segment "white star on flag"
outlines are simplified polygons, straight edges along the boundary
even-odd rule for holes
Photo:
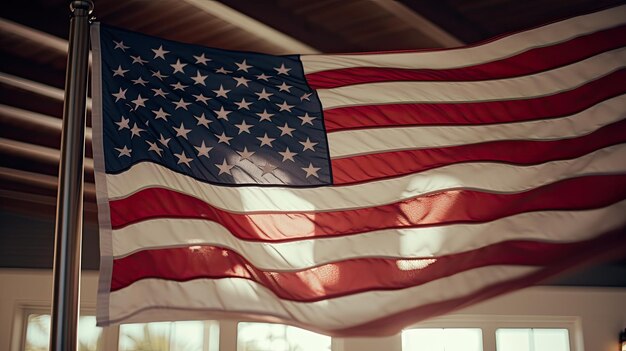
[[[279,136],[288,135],[293,137],[292,132],[296,129],[289,127],[287,123],[284,123],[286,124],[282,127],[278,126],[277,128],[281,130],[281,135]]]
[[[230,137],[228,137],[223,131],[222,134],[218,136],[218,143],[224,143],[228,145],[230,145],[230,140],[234,138]]]
[[[207,97],[202,94],[197,94],[199,95],[191,95],[194,96],[197,102],[201,102],[205,104],[206,105],[208,105],[207,101],[211,99],[210,97]]]
[[[312,121],[317,117],[315,117],[309,116],[306,112],[304,116],[298,116],[298,118],[302,120],[301,125],[308,124],[313,125]]]
[[[176,136],[178,137],[182,137],[186,139],[188,138],[187,134],[192,130],[190,129],[186,129],[184,126],[184,125],[182,121],[180,127],[173,127],[173,128],[176,132]]]
[[[262,172],[262,176],[266,175],[267,174],[272,174],[272,173],[277,167],[273,165],[268,162],[265,163],[265,164],[259,167],[260,168]]]
[[[194,116],[197,120],[197,125],[202,125],[206,127],[207,128],[209,128],[209,124],[213,122],[213,121],[206,118],[204,113],[203,113],[199,116]]]
[[[130,119],[123,117],[125,116],[121,116],[121,118],[119,122],[115,122],[119,127],[118,126],[118,131],[124,129],[130,129],[129,124]]]
[[[265,100],[270,101],[269,97],[273,95],[275,95],[274,94],[266,92],[265,88],[264,87],[261,92],[256,92],[254,93],[258,96],[258,100]]]
[[[283,156],[282,162],[283,162],[287,161],[285,160],[296,161],[292,158],[297,155],[297,153],[291,152],[288,147],[287,147],[285,151],[281,152],[277,152]]]
[[[139,79],[131,80],[135,85],[140,85],[144,86],[149,82],[145,80],[144,81],[142,77],[137,78]]]
[[[310,141],[309,137],[308,136],[305,142],[298,142],[303,145],[303,151],[305,151],[308,149],[312,151],[316,151],[314,150],[314,146],[318,144]]]
[[[194,80],[195,84],[200,85],[206,86],[205,81],[208,76],[206,75],[201,75],[199,69],[195,77],[191,77],[192,80]]]
[[[239,107],[238,109],[243,109],[250,110],[249,105],[253,104],[248,102],[247,101],[246,103],[245,98],[241,98],[243,99],[239,102],[235,102],[233,103]]]
[[[193,56],[196,61],[196,65],[197,64],[207,65],[207,61],[211,61],[211,59],[207,58],[206,58],[204,53],[202,53],[202,54],[198,56],[194,55]]]
[[[128,72],[130,70],[126,70],[122,69],[121,65],[119,65],[117,69],[113,70],[114,74],[113,73],[114,78],[115,76],[119,76],[124,77],[124,73]]]
[[[246,79],[243,77],[231,77],[236,81],[237,81],[236,87],[240,87],[238,86],[243,85],[247,87],[248,87],[248,82],[250,82],[250,80]]]
[[[115,102],[117,102],[121,99],[126,99],[125,95],[128,89],[125,89],[119,88],[119,92],[117,93],[112,93],[113,96],[117,98],[116,99]]]
[[[252,151],[248,151],[247,148],[247,147],[244,147],[243,151],[237,151],[241,158],[241,160],[246,160],[250,161],[251,156],[256,152]]]
[[[135,110],[138,109],[139,106],[145,107],[145,106],[144,102],[148,100],[147,98],[142,98],[140,94],[138,94],[138,97],[134,100],[130,101],[135,104]]]
[[[135,136],[140,136],[140,132],[145,131],[145,130],[138,127],[137,123],[135,123],[133,127],[130,129],[131,133],[131,139]]]
[[[274,68],[278,73],[276,74],[281,74],[288,75],[288,72],[292,69],[290,68],[286,68],[283,62],[280,67],[276,68]]]
[[[225,110],[223,106],[221,106],[219,111],[214,111],[218,119],[223,119],[228,121],[228,114],[229,114],[233,111],[229,111]]]
[[[231,91],[232,90],[227,90],[222,87],[224,86],[220,84],[220,86],[219,90],[214,90],[212,91],[216,93],[216,97],[221,97],[228,98],[227,93]]]
[[[268,120],[267,121],[271,122],[271,117],[275,115],[273,114],[271,114],[266,111],[266,109],[264,109],[262,113],[257,113],[258,116],[262,118],[258,121]]]
[[[312,163],[309,163],[309,166],[305,168],[300,168],[303,169],[306,173],[306,178],[309,178],[307,177],[312,176],[319,177],[317,173],[320,169],[321,168],[313,167]]]
[[[178,160],[177,164],[181,164],[183,163],[189,167],[190,167],[189,163],[194,160],[192,159],[187,157],[183,150],[180,154],[173,153],[178,159]]]
[[[291,112],[291,108],[292,108],[296,105],[288,105],[286,101],[285,101],[281,104],[276,104],[280,109],[280,111],[286,111]]]
[[[176,106],[175,110],[181,108],[185,110],[187,110],[187,106],[192,104],[190,103],[188,103],[183,100],[183,98],[181,98],[178,102],[174,102],[174,103]]]
[[[276,138],[271,138],[265,133],[263,137],[257,137],[258,140],[261,141],[260,147],[266,145],[270,147],[272,147],[272,144],[271,144],[275,139]]]
[[[233,165],[229,165],[226,161],[226,159],[224,159],[222,164],[215,164],[216,167],[220,170],[218,175],[220,175],[224,173],[228,174],[232,176],[231,171],[231,169],[235,166]]]
[[[151,111],[155,114],[155,119],[162,119],[166,121],[167,121],[167,117],[170,116],[170,115],[161,108],[159,108],[159,111],[155,110]]]
[[[160,139],[158,139],[159,142],[166,147],[168,147],[168,144],[171,138],[166,138],[162,135],[164,134],[160,134]]]
[[[180,59],[177,59],[176,63],[174,64],[170,64],[170,66],[174,68],[173,74],[179,72],[183,74],[185,74],[183,68],[188,65],[185,63],[181,63]]]
[[[200,146],[194,146],[198,152],[198,157],[203,156],[210,158],[209,154],[208,153],[214,148],[206,146],[204,141],[203,140]]]
[[[121,148],[115,148],[119,153],[118,158],[122,156],[126,156],[131,157],[131,155],[132,149],[130,149],[125,145],[124,147],[120,149]]]
[[[158,145],[155,141],[154,143],[147,140],[146,141],[150,146],[148,150],[157,153],[160,157],[161,155],[162,149],[158,147]]]
[[[132,56],[132,55],[130,56],[133,60],[132,64],[139,63],[137,64],[144,65],[146,63],[148,63],[148,61],[142,59],[139,55],[137,56]]]
[[[157,49],[152,49],[152,50],[154,53],[155,54],[154,59],[159,58],[161,58],[165,60],[165,54],[169,53],[169,51],[164,50],[162,45]]]
[[[239,130],[238,134],[245,133],[243,132],[250,134],[250,130],[249,129],[254,126],[252,125],[247,125],[245,120],[243,120],[241,124],[235,124],[235,125]]]
[[[154,88],[152,89],[155,95],[155,97],[158,96],[162,96],[160,97],[166,98],[166,94],[168,94],[161,89],[162,88],[154,89]]]
[[[114,40],[113,41],[115,44],[114,50],[117,49],[121,49],[123,52],[126,49],[130,48],[129,46],[125,46],[123,41],[118,42]]]
[[[290,92],[290,88],[292,88],[292,86],[288,85],[284,82],[280,85],[275,86],[278,87],[280,91],[283,91]]]
[[[153,77],[157,77],[158,79],[162,80],[168,77],[168,76],[163,74],[159,71],[158,70],[156,71],[151,71]]]
[[[254,67],[250,65],[247,65],[245,58],[241,63],[235,63],[238,67],[237,71],[241,71],[248,72],[248,69]]]

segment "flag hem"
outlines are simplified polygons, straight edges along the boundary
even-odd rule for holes
[[[93,94],[92,105],[92,127],[93,131],[92,144],[94,164],[94,173],[96,188],[96,197],[98,209],[99,235],[100,252],[101,252],[99,272],[99,280],[97,297],[96,316],[98,326],[109,326],[109,290],[111,280],[113,260],[112,251],[112,232],[104,160],[102,114],[102,98],[100,94]],[[93,22],[90,29],[92,48],[92,92],[102,92],[100,33],[100,26],[99,22]]]

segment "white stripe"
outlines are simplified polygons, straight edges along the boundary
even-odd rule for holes
[[[626,225],[626,200],[604,208],[582,211],[558,211],[525,213],[486,223],[474,224],[460,224],[421,228],[379,230],[362,234],[279,243],[269,243],[240,240],[218,223],[200,219],[176,219],[166,218],[144,221],[113,231],[113,254],[119,258],[140,250],[176,247],[192,247],[198,245],[212,245],[231,249],[243,256],[259,269],[270,271],[287,271],[300,270],[332,262],[364,257],[421,258],[454,254],[510,240],[536,240],[562,243],[590,239],[600,232],[607,232]]]
[[[401,53],[357,55],[305,55],[301,56],[305,74],[328,70],[356,67],[383,67],[417,69],[423,68],[430,69],[441,69],[465,67],[502,59],[527,51],[532,48],[548,46],[569,40],[582,35],[589,34],[618,26],[626,23],[626,5],[570,19],[513,35],[491,42],[477,46],[449,50]]]
[[[384,82],[352,85],[329,89],[318,89],[317,92],[324,110],[342,107],[377,104],[406,103],[469,102],[489,101],[518,99],[550,95],[575,88],[595,79],[599,78],[626,66],[626,48],[622,48],[603,53],[579,62],[552,70],[531,75],[499,80],[459,82],[438,82],[414,81]]]
[[[357,155],[390,151],[420,149],[478,143],[501,140],[553,140],[573,138],[586,135],[602,127],[626,118],[626,95],[622,95],[602,102],[574,115],[555,119],[487,125],[463,126],[426,126],[379,128],[340,131],[328,134],[328,145],[331,158],[339,158]]]
[[[367,292],[314,302],[307,303],[282,300],[264,287],[254,282],[239,278],[229,278],[216,280],[200,279],[183,282],[178,282],[155,279],[144,279],[136,282],[126,288],[110,293],[110,320],[123,323],[144,321],[140,315],[131,316],[144,309],[155,308],[161,309],[164,316],[168,316],[170,310],[183,309],[189,310],[200,309],[273,315],[286,320],[293,320],[328,330],[350,327],[419,306],[463,297],[490,285],[524,276],[534,272],[539,268],[533,267],[505,266],[489,266],[463,272],[443,279],[435,280],[419,286],[400,290]],[[152,317],[158,319],[155,314],[151,313]]]
[[[626,174],[626,144],[620,144],[593,152],[577,159],[555,161],[533,166],[517,166],[495,163],[470,163],[456,164],[402,177],[354,185],[313,188],[240,187],[217,186],[204,183],[170,170],[162,166],[147,162],[136,164],[124,173],[116,175],[106,175],[109,194],[111,199],[122,198],[142,189],[156,187],[166,188],[184,193],[202,200],[216,207],[233,212],[257,212],[274,211],[278,212],[329,211],[377,206],[396,202],[417,196],[447,189],[466,188],[497,192],[520,192],[561,180],[573,177],[597,174]]]

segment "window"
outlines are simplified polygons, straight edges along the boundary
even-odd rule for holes
[[[49,350],[50,334],[51,330],[51,318],[49,314],[40,314],[32,313],[27,316],[26,334],[24,346],[24,351],[45,351]],[[102,350],[101,345],[102,328],[96,327],[96,321],[94,316],[80,316],[78,328],[78,351],[97,351]]]
[[[165,322],[138,324],[129,324],[121,325],[119,331],[119,351],[142,351],[146,350],[155,351],[190,351],[217,350],[217,344],[219,331],[218,323],[211,321],[186,321],[182,322]],[[208,348],[204,348],[205,343],[208,344]]]
[[[237,334],[237,351],[331,351],[331,337],[319,334],[299,328],[280,324],[260,323],[243,323],[238,323]]]
[[[482,351],[482,330],[478,328],[417,328],[402,331],[402,351]]]
[[[567,329],[543,328],[502,328],[496,330],[496,335],[497,351],[569,351],[569,334]]]

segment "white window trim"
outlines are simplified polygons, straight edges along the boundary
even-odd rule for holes
[[[13,351],[20,351],[25,349],[26,343],[26,337],[28,322],[28,316],[31,314],[52,314],[50,305],[39,302],[27,302],[21,301],[15,308],[13,334],[11,349]],[[103,328],[100,348],[102,350],[118,350],[119,329],[118,325],[113,327]],[[88,306],[81,306],[80,314],[94,316],[96,311],[95,306]]]
[[[543,328],[556,328],[568,330],[570,351],[584,351],[584,346],[582,336],[582,321],[580,317],[574,316],[550,316],[528,315],[478,315],[465,314],[461,315],[450,315],[431,319],[411,326],[405,329],[426,328],[478,328],[482,329],[483,351],[497,351],[496,346],[496,330],[502,328],[530,328],[534,329]]]

